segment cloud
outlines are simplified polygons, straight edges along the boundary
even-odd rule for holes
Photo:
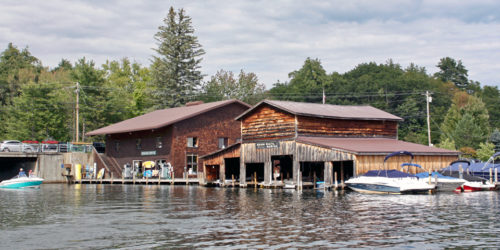
[[[461,60],[469,71],[469,77],[484,84],[495,85],[500,83],[500,63],[497,59],[500,55],[498,36],[495,31],[500,30],[499,3],[485,0],[473,1],[373,1],[365,0],[343,1],[232,1],[209,0],[205,1],[145,1],[43,1],[12,0],[0,2],[0,46],[11,42],[20,47],[28,46],[32,54],[40,58],[45,65],[53,67],[63,58],[74,61],[84,56],[102,65],[107,59],[112,60],[128,57],[147,66],[156,46],[154,36],[172,4],[176,9],[183,8],[192,19],[195,32],[206,53],[202,62],[202,71],[208,77],[220,69],[253,72],[269,87],[278,80],[282,82],[288,80],[288,73],[300,68],[307,57],[320,59],[327,72],[346,72],[361,63],[372,61],[382,64],[391,58],[404,66],[413,63],[426,67],[429,73],[433,73],[440,58],[448,56]]]

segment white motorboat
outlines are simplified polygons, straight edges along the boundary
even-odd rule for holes
[[[44,180],[44,179],[34,176],[29,177],[25,176],[20,177],[16,176],[14,178],[0,182],[0,188],[37,188],[41,185]]]
[[[365,193],[392,194],[417,193],[427,193],[432,190],[435,189],[436,185],[431,183],[431,184],[421,181],[414,175],[396,170],[370,170],[366,174],[352,178],[345,182],[348,187],[355,191]],[[413,160],[413,155],[406,151],[399,151],[387,155],[384,160],[384,165],[390,157],[398,155],[409,155]]]

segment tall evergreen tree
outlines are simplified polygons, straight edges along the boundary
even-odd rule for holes
[[[154,87],[152,95],[155,109],[179,106],[184,104],[189,101],[199,88],[203,77],[200,70],[201,57],[205,52],[194,34],[191,18],[181,9],[177,12],[171,7],[167,16],[164,20],[164,25],[159,26],[159,31],[155,34],[155,39],[158,43],[158,48],[154,50],[159,54],[153,57],[152,72],[153,77],[152,82]]]
[[[461,60],[455,61],[453,58],[447,57],[441,59],[437,66],[441,70],[435,73],[435,76],[444,82],[452,82],[458,87],[464,90],[468,87],[469,83],[468,76],[468,72],[464,65],[462,64]]]

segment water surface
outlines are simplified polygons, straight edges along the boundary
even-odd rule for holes
[[[500,192],[486,192],[455,194],[419,195],[369,195],[352,192],[329,192],[259,189],[206,188],[197,186],[84,185],[44,184],[37,190],[0,190],[0,249],[56,249],[79,248],[105,249],[114,248],[132,249],[153,248],[290,248],[420,248],[469,247],[494,248],[500,246],[499,207]]]

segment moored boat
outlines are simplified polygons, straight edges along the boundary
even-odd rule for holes
[[[436,185],[431,183],[427,183],[419,180],[415,175],[396,170],[371,170],[363,175],[349,179],[349,180],[344,183],[350,188],[355,191],[363,193],[388,194],[422,193],[427,193],[432,190],[435,189]],[[399,155],[409,155],[413,160],[413,156],[410,152],[404,151],[400,151],[389,154],[385,157],[383,165],[385,166],[386,161],[391,157]]]
[[[450,166],[442,170],[441,174],[452,177],[465,179],[466,181],[461,187],[464,192],[489,191],[496,190],[496,185],[487,179],[475,174],[476,171],[471,171],[470,167],[471,165],[470,161],[464,160],[458,160],[451,163]],[[481,169],[482,171],[489,163],[485,163]]]
[[[35,188],[39,187],[42,183],[44,179],[37,177],[33,176],[29,177],[25,176],[20,177],[16,176],[14,178],[0,182],[0,188]]]

